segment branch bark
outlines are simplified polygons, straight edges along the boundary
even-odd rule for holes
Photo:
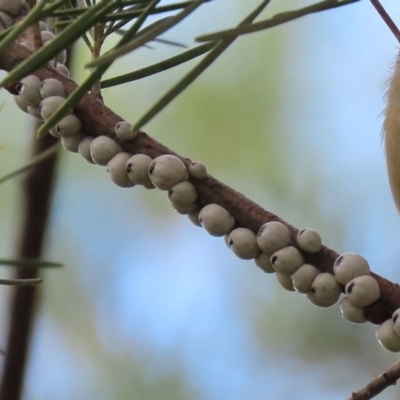
[[[10,302],[10,322],[0,394],[0,399],[9,400],[15,400],[21,398],[28,355],[29,345],[33,325],[39,287],[35,286],[14,287]],[[42,252],[46,227],[48,222],[51,196],[56,163],[56,155],[53,155],[32,168],[24,181],[22,195],[24,201],[19,246],[17,253],[18,258],[40,259]],[[48,135],[39,141],[33,138],[31,154],[36,155],[41,153],[55,144],[56,139]],[[31,279],[39,277],[39,272],[37,268],[18,268],[16,274],[16,279]]]
[[[298,230],[272,213],[264,209],[243,195],[214,178],[210,175],[205,181],[190,179],[191,183],[195,186],[199,196],[197,202],[200,208],[209,203],[217,203],[226,208],[236,220],[236,227],[246,227],[256,232],[265,223],[271,221],[279,221],[285,224],[291,232],[292,244],[297,247],[295,239]],[[114,125],[123,119],[107,107],[93,95],[87,94],[74,111],[82,123],[83,130],[87,135],[95,137],[101,135],[109,136],[119,143],[124,150],[133,154],[142,153],[154,158],[163,154],[173,154],[179,157],[188,166],[191,160],[180,156],[143,132],[140,132],[134,142],[123,142],[117,139],[114,134]],[[365,316],[372,323],[379,324],[391,317],[394,310],[400,307],[400,285],[391,282],[376,274],[372,274],[379,284],[381,292],[381,299],[365,309]],[[15,42],[7,51],[0,55],[0,68],[9,71],[25,59],[31,55],[30,51],[25,47]],[[340,255],[325,245],[320,253],[314,254],[303,253],[306,262],[314,265],[322,271],[332,273],[334,260]],[[55,78],[62,82],[67,93],[71,93],[77,86],[75,82],[61,74],[48,64],[35,73],[40,79]],[[13,87],[9,87],[8,90],[15,93]]]
[[[392,366],[387,370],[381,374],[373,378],[371,382],[357,392],[353,392],[349,400],[367,400],[371,399],[380,393],[384,390],[391,385],[395,385],[400,377],[400,361]]]

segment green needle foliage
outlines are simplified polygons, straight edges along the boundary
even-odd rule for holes
[[[244,24],[236,28],[222,31],[211,34],[200,36],[195,40],[199,42],[204,42],[212,40],[220,40],[224,39],[235,38],[241,35],[267,29],[313,13],[320,12],[357,2],[360,0],[349,0],[337,1],[333,0],[329,1],[326,0],[319,3],[300,9],[278,14],[267,20],[252,24]]]
[[[137,130],[147,123],[162,110],[175,98],[181,93],[202,73],[232,44],[236,37],[219,41],[215,46],[203,60],[169,91],[135,124],[134,124],[132,129]],[[249,16],[245,18],[239,26],[251,23],[264,9],[270,2],[270,0],[264,0]]]
[[[195,58],[204,54],[211,50],[215,46],[216,42],[211,42],[196,47],[180,54],[176,56],[169,58],[163,61],[142,69],[113,78],[101,81],[101,87],[106,88],[111,87],[130,82],[144,78],[164,71],[184,63]]]
[[[52,262],[37,260],[32,260],[26,259],[22,260],[6,259],[0,259],[0,265],[6,266],[17,267],[41,268],[48,268],[61,267],[64,265],[61,263]]]
[[[67,28],[60,33],[47,45],[42,47],[30,57],[12,70],[0,84],[1,87],[17,82],[24,77],[32,73],[55,57],[60,52],[76,40],[89,29],[95,25],[106,13],[117,6],[120,1],[111,2],[111,0],[104,0],[95,6],[88,8],[86,12]]]
[[[35,278],[33,279],[0,279],[0,285],[19,286],[28,286],[35,285],[39,284],[43,282],[43,278]]]
[[[131,46],[133,41],[138,47],[143,45],[154,39],[158,34],[175,25],[201,5],[206,0],[198,0],[193,2],[184,10],[179,13],[175,16],[169,17],[168,28],[160,29],[161,23],[152,28],[146,29],[144,33],[140,34],[139,30],[151,11],[160,0],[153,0],[143,12],[142,14],[122,38],[116,46],[113,55],[105,59],[101,59],[100,65],[95,64],[87,65],[92,67],[96,67],[89,77],[71,94],[60,108],[53,114],[51,118],[44,123],[37,132],[38,137],[43,136],[53,126],[72,108],[79,103],[80,100],[94,84],[100,81],[101,77],[107,70],[119,55],[115,53],[121,48],[129,42]],[[132,40],[139,31],[137,39]]]
[[[40,154],[34,157],[27,163],[21,167],[1,177],[0,178],[0,184],[1,184],[7,181],[20,175],[25,172],[29,171],[33,166],[45,160],[56,153],[60,146],[59,143],[58,143],[53,146]],[[1,260],[0,263],[1,265]]]
[[[13,27],[0,33],[0,51],[2,51],[30,26],[47,17],[55,18],[54,26],[64,27],[54,38],[11,71],[0,84],[0,87],[16,83],[23,77],[32,73],[53,59],[64,49],[80,38],[84,40],[92,54],[93,60],[84,67],[91,69],[91,74],[66,100],[64,104],[41,126],[37,133],[39,137],[45,134],[52,127],[91,90],[100,93],[100,88],[106,88],[144,78],[184,63],[205,54],[204,58],[185,76],[160,99],[133,125],[134,130],[140,128],[152,119],[193,82],[241,35],[273,27],[306,15],[354,3],[360,0],[324,0],[306,7],[281,13],[261,22],[254,22],[255,18],[263,11],[270,1],[265,0],[247,17],[237,27],[211,34],[198,37],[197,40],[207,43],[142,69],[125,74],[100,82],[102,75],[106,72],[116,59],[156,40],[167,44],[178,45],[158,37],[162,33],[167,32],[197,9],[201,5],[212,0],[199,0],[183,1],[161,6],[161,0],[102,0],[94,1],[86,0],[86,7],[75,8],[66,0],[43,0],[36,5],[26,17]],[[105,54],[101,54],[101,47],[106,38],[114,33],[118,33],[123,36],[112,49]],[[150,15],[170,13],[176,11],[175,15],[161,18],[142,29],[142,27]],[[24,166],[21,170],[0,179],[0,183],[24,171],[28,166]],[[127,30],[121,28],[129,23],[133,23]]]

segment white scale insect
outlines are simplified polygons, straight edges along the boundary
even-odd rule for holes
[[[393,76],[390,80],[386,96],[387,104],[384,112],[383,135],[388,175],[392,194],[397,208],[400,213],[400,53],[395,64]],[[396,25],[384,9],[378,0],[370,0],[372,4],[400,43],[400,31]]]

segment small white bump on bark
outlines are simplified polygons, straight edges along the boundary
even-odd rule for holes
[[[107,164],[107,170],[109,174],[112,181],[119,186],[125,188],[136,186],[130,180],[126,172],[126,163],[128,159],[133,155],[125,152],[122,152],[117,154],[113,157],[111,159]]]
[[[114,130],[116,137],[123,141],[134,140],[137,136],[137,131],[135,130],[132,131],[132,125],[126,121],[119,121],[115,126]]]
[[[360,255],[355,253],[344,253],[339,256],[335,261],[333,267],[333,271],[336,278],[341,285],[346,285],[349,281],[358,276],[366,275],[370,275],[370,270],[368,262]]]
[[[28,113],[36,119],[42,121],[43,121],[43,119],[39,111],[38,106],[30,106],[28,105],[27,107]]]
[[[59,80],[52,78],[48,78],[41,82],[40,89],[40,94],[42,98],[46,98],[51,96],[55,96],[66,97],[66,93],[64,88],[62,84]]]
[[[194,186],[188,181],[182,181],[171,187],[168,192],[168,196],[170,201],[175,204],[184,206],[190,204],[194,203],[197,199],[198,195],[196,190]]]
[[[368,306],[376,301],[380,298],[380,289],[378,283],[372,276],[364,275],[363,276],[359,276],[349,281],[345,287],[345,292],[349,301],[356,307],[363,308]]]
[[[351,304],[347,297],[345,297],[341,300],[340,305],[340,309],[343,317],[350,322],[358,324],[367,322],[367,319],[365,317],[363,308],[356,307]]]
[[[260,255],[261,251],[257,244],[256,238],[256,234],[249,229],[240,227],[231,231],[228,238],[228,245],[237,257],[248,260],[253,259]]]
[[[79,145],[80,143],[84,138],[83,134],[79,134],[74,136],[68,137],[62,137],[60,140],[62,147],[66,150],[77,153],[78,151]]]
[[[199,218],[199,212],[188,213],[187,215],[189,219],[195,226],[200,227],[201,227],[201,225],[198,218]]]
[[[298,249],[293,246],[288,246],[283,248],[282,248],[271,255],[270,261],[276,271],[285,274],[289,276],[293,274],[304,262],[304,260],[301,254]]]
[[[189,169],[189,174],[194,178],[199,180],[203,180],[207,178],[208,176],[207,170],[204,164],[200,162],[196,161],[193,161],[189,166],[188,171]]]
[[[151,181],[148,174],[148,170],[149,166],[152,161],[150,157],[145,154],[135,154],[127,161],[126,165],[126,169],[129,179],[135,184],[139,185],[143,185],[145,188],[150,189],[155,188]]]
[[[271,263],[270,259],[270,255],[262,252],[255,258],[255,264],[262,270],[267,273],[274,273],[276,272]]]
[[[25,1],[23,0],[0,0],[0,11],[11,15],[14,16],[18,15],[21,10],[22,6]]]
[[[80,120],[73,114],[69,114],[64,117],[56,124],[54,128],[57,133],[60,137],[68,137],[77,135],[80,131],[82,126]]]
[[[156,158],[150,163],[148,172],[150,179],[155,187],[161,190],[168,190],[177,183],[188,180],[189,175],[184,164],[178,157],[169,154],[165,154]]]
[[[95,138],[91,137],[85,137],[79,144],[78,149],[78,153],[87,161],[92,164],[94,164],[94,162],[91,156],[90,149],[90,145],[92,141]]]
[[[202,227],[207,230],[208,233],[213,236],[223,236],[229,233],[233,228],[235,223],[234,219],[226,209],[219,205],[212,203],[214,204],[209,204],[202,208],[199,214],[199,221]]]
[[[40,85],[41,83],[39,78],[34,75],[28,75],[22,79],[16,86],[16,90],[17,90],[19,94],[19,98],[22,103],[26,105],[36,106],[40,103],[42,99],[40,95]]]
[[[2,11],[0,11],[0,30],[6,29],[6,28],[10,27],[13,23],[13,19],[9,14]]]
[[[319,233],[312,229],[303,229],[299,231],[296,238],[298,246],[304,251],[310,253],[315,253],[319,252],[322,248],[322,241]]]
[[[317,276],[321,273],[316,267],[310,264],[303,264],[293,273],[291,277],[292,277],[293,285],[296,291],[300,293],[307,293],[311,291],[311,287],[313,282]]]
[[[314,300],[314,304],[315,304],[321,307],[329,307],[336,303],[339,299],[341,292],[341,288],[339,284],[333,275],[329,273],[321,273],[316,276],[311,286],[310,296]]]
[[[42,100],[39,105],[39,111],[42,117],[45,121],[49,119],[64,103],[66,99],[60,96],[51,96]],[[67,115],[72,113],[72,110],[68,110]]]
[[[91,156],[94,162],[99,165],[106,165],[114,156],[123,151],[120,145],[112,139],[106,136],[102,135],[97,137],[92,141],[90,146]]]
[[[271,254],[289,245],[291,240],[289,231],[287,227],[283,224],[279,222],[274,221],[263,224],[257,234],[257,242],[262,251],[268,254]]]
[[[185,215],[187,215],[195,212],[198,211],[198,208],[196,203],[182,204],[176,204],[172,202],[171,203],[172,207],[180,214]]]
[[[287,275],[279,272],[276,272],[276,278],[277,280],[283,288],[289,291],[295,291],[291,278]]]
[[[389,351],[394,352],[400,352],[400,337],[394,332],[393,326],[392,319],[388,319],[379,326],[376,331],[376,337],[378,341],[381,346]]]

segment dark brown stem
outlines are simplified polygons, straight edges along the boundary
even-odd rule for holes
[[[353,393],[349,400],[369,400],[376,396],[388,387],[388,386],[395,385],[400,377],[400,361],[392,366],[387,370],[383,373],[373,378],[372,381],[358,391]]]
[[[256,232],[265,223],[269,221],[282,221],[290,230],[293,243],[296,247],[295,240],[298,230],[275,215],[267,211],[244,196],[211,176],[203,181],[191,179],[199,194],[198,201],[199,208],[210,203],[218,203],[227,209],[235,219],[237,227],[246,227]],[[106,135],[111,137],[119,143],[124,150],[133,154],[142,153],[154,158],[163,154],[174,154],[181,158],[186,165],[190,163],[189,159],[181,157],[143,132],[140,132],[134,142],[122,142],[116,139],[114,133],[114,126],[122,119],[94,96],[88,93],[81,101],[74,111],[82,123],[83,131],[88,135],[95,137],[101,135]],[[394,310],[400,307],[400,286],[377,275],[373,274],[379,284],[381,291],[381,299],[365,309],[366,318],[374,324],[378,324],[389,318]],[[30,55],[29,50],[17,43],[9,47],[5,54],[0,54],[0,68],[9,71]],[[318,254],[303,254],[306,262],[313,264],[322,271],[331,272],[334,261],[339,255],[333,250],[325,246]],[[50,66],[46,65],[35,73],[41,80],[52,77],[61,81],[67,93],[71,93],[76,87],[76,83],[58,72]]]
[[[34,319],[37,296],[39,288],[35,286],[13,288],[10,304],[10,322],[2,380],[0,391],[0,399],[7,400],[17,400],[21,398],[23,387],[24,376],[29,349],[29,343]],[[50,203],[56,163],[56,155],[53,155],[32,168],[23,183],[22,196],[24,202],[21,212],[22,216],[19,246],[17,250],[17,258],[26,259],[40,259],[42,252],[45,233],[49,215]],[[55,144],[56,140],[52,136],[48,135],[38,141],[33,135],[32,152],[33,156],[41,153]],[[24,269],[17,269],[15,278],[20,279],[33,279],[39,277],[39,270],[34,268]]]

